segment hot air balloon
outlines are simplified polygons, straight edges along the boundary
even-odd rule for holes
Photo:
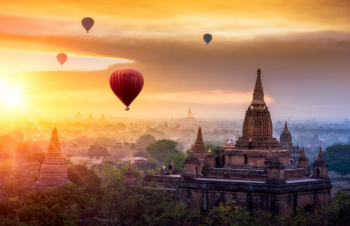
[[[57,55],[57,59],[58,61],[61,65],[62,66],[65,62],[67,59],[67,55],[64,53],[60,53]]]
[[[137,96],[138,96],[142,89],[144,84],[144,79],[142,74],[137,70],[133,68],[121,68],[116,70],[111,74],[111,75],[109,80],[111,89],[114,93],[126,107],[125,110],[127,111],[129,110],[129,106]]]
[[[92,27],[94,25],[94,21],[93,19],[89,17],[86,17],[82,19],[82,24],[85,29],[86,29],[87,33],[88,33],[88,32]]]
[[[203,37],[203,38],[207,44],[207,46],[212,39],[212,35],[210,34],[205,34]]]

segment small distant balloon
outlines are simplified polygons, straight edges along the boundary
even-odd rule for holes
[[[57,55],[57,59],[58,61],[61,65],[61,66],[65,63],[67,59],[67,55],[64,53],[60,53]]]
[[[85,29],[86,29],[87,33],[88,33],[88,32],[92,27],[94,25],[94,21],[93,19],[89,17],[86,17],[82,19],[82,24]]]
[[[205,34],[203,37],[204,40],[207,44],[207,46],[212,39],[212,35],[210,34]]]

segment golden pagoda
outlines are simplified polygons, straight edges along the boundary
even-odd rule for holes
[[[55,127],[52,132],[52,136],[44,162],[41,166],[39,179],[36,182],[33,187],[34,189],[38,190],[47,188],[56,187],[62,184],[70,182],[67,176],[67,167],[61,152],[60,145],[57,134],[57,130]]]
[[[186,116],[187,117],[193,117],[193,115],[189,107],[189,110]]]
[[[193,115],[190,108],[189,109],[189,110],[185,118],[186,121],[196,121],[196,120]]]

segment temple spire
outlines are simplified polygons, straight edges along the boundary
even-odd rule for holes
[[[198,130],[197,139],[202,139],[202,134],[201,127],[199,127]]]
[[[207,154],[205,153],[207,153],[205,147],[204,142],[202,138],[202,134],[201,127],[199,127],[198,130],[197,138],[193,147],[191,151],[192,152],[198,152]]]
[[[189,110],[186,116],[187,117],[193,117],[193,115],[189,107]]]
[[[284,130],[287,131],[288,130],[287,121],[285,121],[285,125]]]
[[[265,106],[266,104],[264,100],[264,95],[262,83],[261,78],[261,72],[260,67],[257,72],[257,77],[254,89],[253,98],[253,100],[251,104],[253,107],[254,109],[254,107]]]
[[[58,137],[56,127],[52,131],[52,135],[48,149],[44,160],[42,165],[41,165],[39,178],[33,186],[34,189],[40,189],[52,187],[56,187],[64,183],[70,182],[67,176],[67,167],[64,158],[63,158]]]
[[[323,157],[322,151],[320,146],[319,154],[318,155],[318,159],[316,160],[324,160]]]

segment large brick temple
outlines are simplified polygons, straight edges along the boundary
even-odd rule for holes
[[[264,100],[264,94],[261,79],[261,70],[258,69],[252,101],[245,114],[243,125],[243,135],[237,140],[235,145],[229,144],[215,148],[216,158],[205,150],[201,128],[198,129],[197,138],[188,158],[185,162],[185,169],[183,175],[147,175],[144,179],[144,187],[148,187],[152,182],[160,184],[167,190],[177,193],[181,201],[188,203],[199,197],[202,201],[202,207],[205,211],[222,202],[233,200],[250,210],[261,209],[279,214],[294,211],[298,205],[310,212],[316,208],[330,203],[332,186],[327,173],[327,164],[323,159],[321,149],[317,160],[313,165],[313,173],[311,174],[303,148],[301,150],[297,165],[290,164],[291,150],[285,150],[272,135],[272,122],[270,112]]]

